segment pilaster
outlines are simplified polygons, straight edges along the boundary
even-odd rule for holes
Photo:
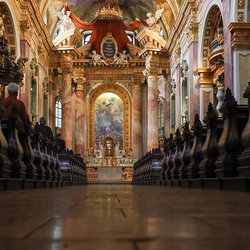
[[[145,79],[139,78],[134,78],[133,81],[133,148],[132,146],[133,152],[133,158],[135,159],[139,159],[143,156],[143,152],[142,143],[143,143],[142,138],[142,81]]]

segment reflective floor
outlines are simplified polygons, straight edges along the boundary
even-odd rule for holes
[[[96,249],[121,250],[125,249],[138,250],[157,250],[161,249],[178,250],[201,250],[214,249],[239,250],[250,249],[250,194],[237,192],[159,187],[152,187],[125,185],[90,185],[79,187],[67,187],[54,189],[19,191],[8,191],[0,192],[0,250],[20,249],[27,250],[85,249],[89,250]]]

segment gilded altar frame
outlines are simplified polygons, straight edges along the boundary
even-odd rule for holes
[[[123,102],[124,111],[123,114],[123,149],[132,149],[131,142],[132,134],[131,129],[132,125],[131,124],[132,112],[131,97],[129,93],[123,86],[118,83],[108,83],[106,82],[101,84],[96,85],[89,93],[87,97],[87,149],[95,149],[95,102],[96,98],[103,94],[108,92],[113,93],[119,96]]]

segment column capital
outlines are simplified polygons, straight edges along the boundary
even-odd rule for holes
[[[143,71],[144,76],[148,78],[148,79],[151,78],[155,78],[156,81],[157,79],[157,77],[162,74],[162,69],[160,68],[148,68]]]
[[[142,88],[142,86],[141,86],[144,81],[145,83],[145,78],[137,77],[135,78],[133,78],[133,90],[136,91],[140,91]]]
[[[76,91],[84,91],[84,87],[86,82],[86,78],[78,77],[79,78],[74,78],[74,82],[76,82]]]

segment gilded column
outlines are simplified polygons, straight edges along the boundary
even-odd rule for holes
[[[136,78],[135,80],[134,78],[133,91],[133,149],[133,158],[137,159],[141,159],[143,155],[143,150],[142,143],[143,145],[142,138],[142,91],[141,80],[140,78]]]
[[[149,151],[153,149],[154,148],[158,148],[158,100],[157,102],[158,94],[158,89],[157,85],[158,81],[158,75],[162,73],[162,69],[150,68],[151,69],[146,69],[143,74],[147,77],[148,87],[148,132],[147,139],[148,137],[147,144],[147,150]]]
[[[75,124],[76,132],[75,130],[76,143],[75,148],[76,154],[81,154],[82,157],[84,157],[86,137],[85,118],[85,100],[84,96],[85,96],[84,90],[86,79],[84,78],[77,78],[76,80],[77,84],[76,91],[76,105],[75,109],[76,115],[76,126]]]
[[[72,118],[71,95],[71,85],[72,77],[71,79],[72,73],[71,68],[63,68],[63,72],[62,77],[63,77],[62,82],[62,139],[64,139],[66,144],[66,148],[70,149],[71,151],[72,147]]]

